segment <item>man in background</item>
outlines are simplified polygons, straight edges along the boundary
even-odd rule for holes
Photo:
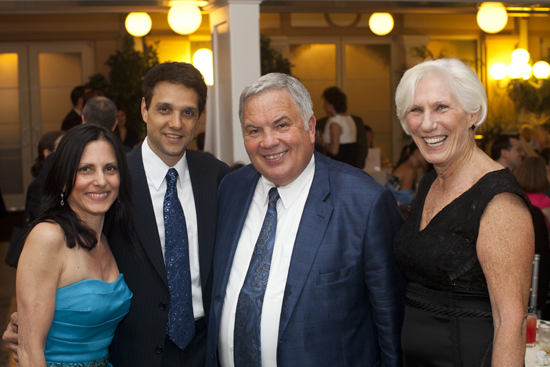
[[[77,86],[72,90],[70,98],[73,108],[66,116],[63,121],[61,126],[61,130],[67,131],[71,128],[77,126],[82,123],[81,116],[84,104],[84,94],[89,90],[83,86]]]
[[[521,146],[519,135],[503,134],[496,138],[491,147],[491,158],[505,167],[512,171],[516,168],[525,156],[525,153]]]

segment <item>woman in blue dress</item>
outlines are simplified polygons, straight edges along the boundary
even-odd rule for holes
[[[112,132],[102,127],[86,124],[71,129],[60,142],[46,180],[44,190],[43,212],[31,226],[18,265],[16,287],[19,324],[19,367],[69,366],[77,363],[98,367],[108,366],[108,349],[118,323],[129,310],[131,294],[118,268],[102,230],[107,211],[115,226],[127,233],[130,222],[129,211],[130,178],[123,149]]]

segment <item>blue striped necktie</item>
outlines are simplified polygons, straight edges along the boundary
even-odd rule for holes
[[[270,268],[276,233],[277,221],[277,215],[276,204],[279,198],[278,190],[274,187],[269,192],[269,201],[267,211],[251,260],[238,300],[235,320],[234,335],[234,361],[235,367],[261,367],[261,316],[264,297],[269,276]]]
[[[188,237],[184,213],[177,194],[177,183],[178,173],[174,168],[170,168],[166,176],[167,188],[163,208],[165,231],[165,262],[170,295],[170,305],[168,315],[167,333],[172,341],[183,351],[195,334],[194,318],[192,304],[191,279],[189,257]]]

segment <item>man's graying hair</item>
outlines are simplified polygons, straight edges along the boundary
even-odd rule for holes
[[[263,76],[256,81],[244,88],[243,92],[241,93],[239,107],[239,114],[241,125],[243,122],[243,117],[244,105],[249,98],[268,91],[285,90],[289,92],[301,115],[306,130],[309,129],[309,120],[313,113],[311,98],[306,88],[295,78],[289,75],[280,73],[271,73]]]

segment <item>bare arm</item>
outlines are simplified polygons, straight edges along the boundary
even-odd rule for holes
[[[12,354],[12,356],[17,366],[18,366],[18,315],[15,311],[11,316],[11,320],[6,330],[3,334],[2,338],[4,345]]]
[[[494,338],[492,362],[493,367],[519,367],[524,365],[525,351],[525,343],[524,324],[528,306],[534,250],[534,229],[531,215],[525,204],[517,195],[509,193],[498,194],[489,204],[482,217],[477,245],[478,257],[487,280],[493,315],[494,329]]]
[[[338,154],[339,150],[340,142],[340,136],[342,133],[342,128],[336,123],[332,123],[330,126],[330,143],[328,143],[324,145],[327,150],[334,156]]]
[[[20,258],[17,270],[16,288],[19,323],[18,327],[19,339],[19,366],[24,367],[46,367],[44,352],[46,339],[54,316],[57,286],[63,268],[64,252],[66,248],[63,233],[57,225],[49,223],[40,223],[32,230],[27,239]]]

